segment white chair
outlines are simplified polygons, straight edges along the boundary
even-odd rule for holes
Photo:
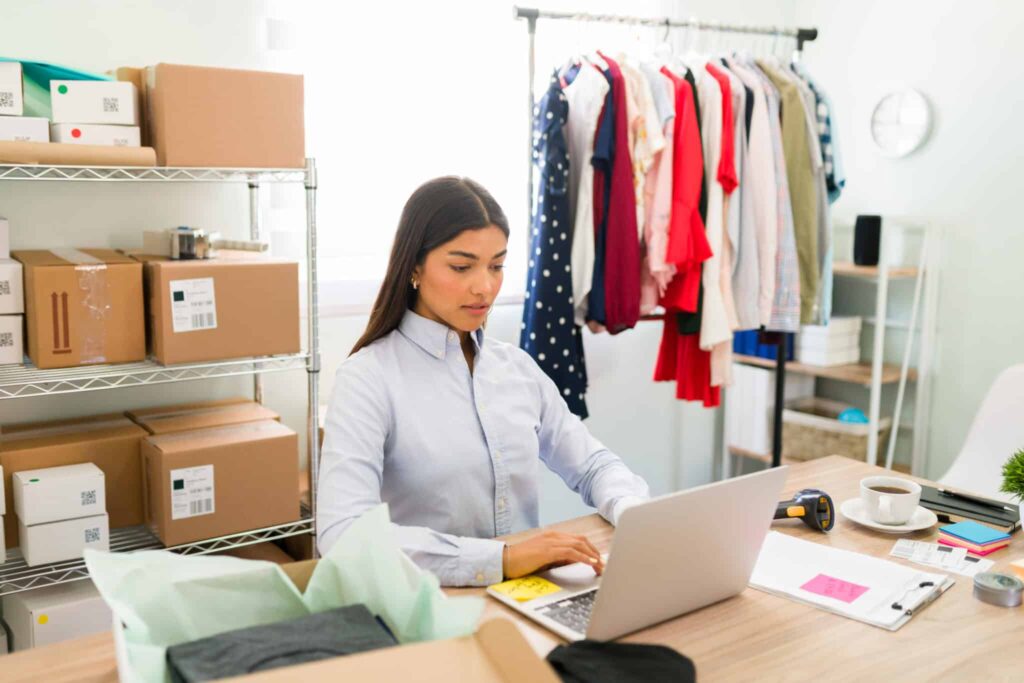
[[[1018,502],[1008,494],[1000,492],[1002,481],[1002,466],[1009,457],[1019,449],[1024,448],[1024,363],[1004,370],[991,386],[976,414],[962,449],[953,464],[939,482],[966,491],[1009,502]]]

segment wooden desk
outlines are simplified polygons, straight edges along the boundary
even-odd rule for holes
[[[1008,609],[987,605],[972,598],[972,579],[956,576],[956,585],[895,634],[749,588],[731,599],[622,638],[628,642],[663,643],[693,658],[701,681],[848,681],[879,680],[1024,681],[1024,608]],[[45,680],[49,683],[112,683],[117,680],[111,635],[103,634],[0,658],[0,680],[11,683]],[[807,487],[819,487],[830,493],[837,504],[859,494],[859,479],[884,470],[837,456],[792,466],[785,494]],[[897,537],[859,527],[839,515],[835,529],[828,535],[813,532],[797,521],[776,522],[773,529],[832,546],[886,558]],[[561,640],[497,602],[488,598],[484,618],[500,617],[514,620],[537,651],[544,655]],[[595,514],[552,526],[563,531],[588,535],[603,552],[609,548],[613,529]],[[996,571],[1008,571],[1008,562],[1024,555],[1024,538],[1018,532],[1008,548],[993,555]],[[903,536],[917,540],[935,541],[936,529]],[[482,594],[482,589],[452,589],[450,594]],[[533,532],[526,532],[509,538],[523,538]]]

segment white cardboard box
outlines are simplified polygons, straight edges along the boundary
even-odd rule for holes
[[[23,267],[21,263],[9,258],[0,258],[0,315],[11,314],[19,314],[24,313]]]
[[[8,117],[0,116],[0,141],[31,142],[50,142],[50,124],[48,119],[40,117]]]
[[[0,62],[0,115],[9,116],[21,116],[23,112],[24,101],[23,96],[22,66],[20,62]]]
[[[862,326],[862,318],[858,316],[836,316],[831,318],[828,325],[802,325],[800,331],[800,335],[804,338],[811,338],[856,335],[860,333]]]
[[[858,345],[846,348],[821,350],[817,349],[800,349],[797,353],[797,358],[798,362],[809,365],[828,367],[833,366],[851,364],[859,362],[860,358],[860,349]]]
[[[105,551],[109,551],[109,519],[106,513],[96,516],[28,526],[19,519],[19,527],[21,551],[27,565],[31,567],[60,561],[81,559],[83,550],[89,548]]]
[[[85,81],[51,80],[50,85],[52,119],[54,123],[105,124],[139,126],[138,97],[134,84],[126,81]]]
[[[35,647],[51,644],[109,630],[112,618],[111,611],[98,592],[91,580],[81,580],[7,595],[2,598],[4,618],[11,631],[13,651],[21,651]]]
[[[9,223],[6,218],[0,217],[0,260],[10,259],[10,232]]]
[[[55,123],[50,125],[50,136],[53,142],[72,144],[102,145],[124,147],[141,147],[140,129],[138,126],[107,125],[101,124],[83,124]]]
[[[14,508],[20,522],[28,526],[98,515],[106,513],[105,486],[104,472],[92,463],[79,464],[15,472],[12,477]]]
[[[24,362],[23,315],[0,315],[0,366],[7,365],[20,364]],[[3,498],[2,490],[0,491],[0,502]]]

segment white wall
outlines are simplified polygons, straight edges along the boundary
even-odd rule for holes
[[[806,47],[806,63],[828,89],[837,108],[849,183],[835,210],[848,220],[858,213],[900,214],[945,229],[938,316],[939,328],[926,476],[937,477],[944,473],[961,446],[974,412],[996,374],[1008,365],[1024,361],[1024,318],[1021,304],[1024,287],[1024,232],[1020,225],[1020,161],[1024,156],[1024,131],[1020,124],[1017,92],[1024,79],[1023,5],[992,0],[970,2],[909,0],[844,3],[797,0],[796,13],[799,23],[818,27],[821,40]],[[903,84],[920,89],[933,104],[935,121],[931,139],[923,149],[903,160],[884,160],[875,149],[869,131],[870,113],[881,95]]]
[[[163,61],[262,69],[275,62],[265,49],[265,2],[238,0],[155,0],[150,2],[41,0],[29,3],[4,2],[0,34],[3,55],[48,61],[99,71],[122,65],[142,65]],[[643,323],[637,330],[614,337],[585,337],[591,386],[588,398],[591,430],[648,480],[656,493],[710,481],[717,448],[716,412],[675,401],[671,385],[650,382],[660,334],[659,324]],[[225,186],[69,184],[1,182],[0,213],[11,219],[13,247],[94,246],[129,247],[138,245],[140,230],[187,224],[215,227],[230,235],[248,234],[248,207],[245,189]],[[470,145],[490,144],[487,139],[466,139],[459,121],[468,116],[487,116],[487,107],[515,107],[525,111],[525,24],[512,22],[510,4],[499,2],[500,11],[480,10],[478,22],[466,25],[450,12],[423,27],[433,44],[468,44],[465,60],[510,60],[523,74],[468,83],[480,110],[457,109],[448,119],[435,113],[420,122],[415,111],[444,109],[458,94],[438,76],[438,95],[425,103],[401,100],[400,78],[382,81],[380,88],[354,93],[356,103],[405,108],[410,112],[400,147],[390,146],[387,136],[380,138],[383,154],[354,160],[363,171],[321,191],[350,202],[376,202],[380,183],[387,183],[389,166],[428,153],[435,156]],[[0,403],[0,422],[48,419],[235,394],[250,389],[250,379],[231,379]],[[626,4],[619,2],[543,3],[546,8],[661,15],[769,24],[792,24],[792,0],[771,3],[646,1]],[[661,30],[541,23],[538,32],[538,79],[576,49],[653,46]],[[493,165],[518,168],[523,180],[497,192],[511,215],[520,215],[513,232],[525,236],[523,221],[525,198],[526,121],[519,128],[493,131]],[[365,316],[324,318],[321,328],[323,401],[330,394],[334,371],[365,326]],[[303,433],[306,407],[304,374],[297,371],[266,376],[267,403],[294,429]],[[550,479],[544,482],[543,519],[545,523],[583,512],[582,504],[559,483]],[[403,50],[389,41],[389,24],[339,21],[335,28],[339,45],[356,32],[380,34],[380,52]],[[505,306],[492,315],[488,333],[512,343],[517,342],[521,307]],[[405,56],[420,74],[447,74],[452,64],[432,62],[431,50],[419,50]],[[294,226],[274,226],[277,253],[295,253]],[[400,206],[381,206],[381,221],[360,228],[392,233]],[[487,34],[504,32],[510,24],[522,34],[511,43],[500,42],[498,51],[488,51]],[[295,195],[275,192],[264,201],[268,211],[295,205]],[[323,163],[335,163],[345,149],[310,146]],[[340,71],[373,67],[373,53],[365,61],[337,64]],[[395,3],[395,21],[402,21],[412,4]],[[347,116],[372,116],[373,108],[351,108]],[[321,232],[337,230],[337,225],[321,223]],[[355,126],[352,133],[364,136],[366,127]],[[346,302],[323,301],[327,309]],[[738,40],[720,45],[750,43]]]

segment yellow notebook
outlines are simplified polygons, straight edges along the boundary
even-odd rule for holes
[[[495,591],[508,596],[520,602],[524,602],[560,591],[559,586],[543,578],[536,576],[529,576],[510,580],[489,586]]]

